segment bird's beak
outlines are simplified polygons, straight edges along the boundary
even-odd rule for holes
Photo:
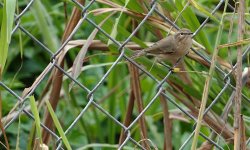
[[[182,33],[185,35],[191,35],[191,38],[193,38],[193,32],[189,32],[187,33]]]
[[[184,33],[182,34],[188,35],[192,35],[194,33],[190,32],[188,33]]]

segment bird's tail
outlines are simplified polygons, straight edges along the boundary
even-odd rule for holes
[[[145,56],[146,55],[146,51],[144,50],[142,50],[138,51],[140,50],[136,51],[132,54],[131,59],[135,59],[141,56]]]

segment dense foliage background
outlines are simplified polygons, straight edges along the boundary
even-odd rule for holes
[[[6,64],[2,65],[1,82],[21,97],[24,89],[31,86],[51,61],[51,53],[34,40],[36,39],[54,53],[61,47],[67,23],[73,22],[70,18],[74,8],[82,9],[71,1],[62,1],[36,0],[13,25],[13,30],[17,24],[29,32],[33,38],[19,28],[10,36],[11,41],[7,51]],[[193,48],[210,60],[215,49],[224,44],[237,42],[238,16],[229,6],[224,13],[224,2],[214,14],[210,14],[219,2],[214,0],[207,1],[201,0],[197,2],[181,0],[173,0],[167,1],[157,0],[157,11],[167,17],[180,28],[187,28],[194,32],[198,29],[206,18],[211,18],[194,37]],[[100,31],[95,35],[94,26],[85,19],[70,40],[74,48],[65,48],[66,53],[64,59],[64,70],[70,74],[81,71],[79,75],[73,76],[91,91],[98,84],[119,56],[119,46],[111,41]],[[139,88],[132,87],[136,79],[127,59],[122,58],[93,93],[94,101],[120,122],[127,120],[133,121],[139,114],[138,102],[134,102],[134,107],[129,102],[137,92],[141,95],[144,107],[151,102],[158,91],[158,83],[140,70]],[[167,110],[172,134],[167,133],[174,149],[179,149],[194,130],[195,121],[186,115],[172,103],[162,103],[159,95],[156,100],[145,113],[145,119],[142,124],[138,123],[131,128],[131,137],[141,144],[147,139],[159,149],[163,149],[166,136],[163,129],[167,127],[163,122]],[[91,4],[87,11],[87,17],[98,25],[113,38],[122,43],[127,39],[151,9],[150,1],[135,0],[101,0],[93,1],[85,0],[84,6]],[[105,149],[117,148],[122,130],[121,126],[117,124],[94,105],[90,105],[82,117],[78,120],[76,124],[66,135],[72,149],[97,149],[101,147]],[[210,64],[206,62],[191,50],[185,59],[186,69],[192,81],[191,85],[186,84],[181,81],[179,76],[182,72],[177,72],[171,75],[163,85],[166,94],[187,112],[197,117],[204,87],[205,80],[208,75]],[[9,144],[11,149],[31,149],[36,137],[34,120],[25,114],[17,111],[23,107],[28,111],[32,111],[28,97],[23,105],[12,110],[19,100],[5,88],[1,87],[2,126],[6,126],[11,119],[17,114],[16,118],[5,130]],[[68,128],[78,115],[87,105],[89,98],[88,91],[73,83],[71,79],[64,75],[58,104],[56,106],[56,115],[64,131]],[[133,50],[144,48],[168,35],[171,28],[171,35],[176,30],[154,11],[151,16],[142,25],[126,46],[125,55],[130,56]],[[46,122],[46,106],[45,101],[51,99],[53,80],[51,86],[51,76],[56,74],[51,70],[33,92],[36,100],[41,122]],[[209,115],[213,122],[206,121],[200,131],[207,136],[211,135],[211,124],[221,126],[219,119],[234,90],[229,86],[220,95],[218,101],[212,108]],[[232,46],[220,48],[216,64],[223,72],[228,73],[237,60],[237,43]],[[135,61],[152,74],[153,78],[161,81],[169,72],[168,68],[155,62],[153,57],[143,57],[135,60]],[[215,69],[208,98],[208,106],[226,85],[223,73]],[[243,85],[243,93],[241,113],[243,117],[246,137],[250,136],[249,127],[249,82]],[[243,52],[249,49],[249,20],[250,0],[245,0],[245,34],[242,48]],[[87,42],[92,42],[85,55],[80,70],[72,68],[81,49]],[[232,139],[225,139],[221,131],[213,140],[224,149],[233,149]],[[230,136],[233,131],[234,113],[232,104],[229,108],[226,131]],[[4,23],[11,16],[5,17],[4,5],[7,1],[1,1],[0,14],[1,36],[4,36]],[[17,5],[13,9],[17,15],[24,10],[30,2],[26,0],[11,1]],[[249,51],[243,58],[243,68],[249,66]],[[230,74],[230,84],[235,87],[236,71]],[[125,144],[125,149],[138,149],[131,141]],[[141,124],[146,126],[147,137],[143,138],[141,134]],[[55,147],[56,139],[52,137],[47,144],[51,147]],[[206,141],[203,137],[199,137],[199,147]],[[3,149],[6,142],[2,134],[1,139]],[[184,149],[189,149],[192,143],[191,139]],[[127,113],[129,108],[133,109],[131,117]],[[234,1],[229,1],[230,5],[235,7]],[[54,133],[59,134],[57,129],[53,129]],[[189,101],[194,99],[198,104]],[[0,55],[5,55],[2,50]]]

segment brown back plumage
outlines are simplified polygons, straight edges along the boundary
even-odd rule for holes
[[[191,34],[193,33],[189,30],[184,28],[180,30],[173,35],[171,35],[155,43],[151,46],[149,47],[134,53],[131,58],[134,58],[132,59],[145,55],[152,55],[158,57],[160,57],[160,59],[169,58],[167,57],[171,56],[174,58],[176,58],[172,56],[182,56],[187,53],[185,52],[191,47],[192,43],[192,39]],[[172,60],[171,63],[173,62]]]

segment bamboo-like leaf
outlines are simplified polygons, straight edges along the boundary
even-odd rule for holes
[[[48,102],[50,101],[46,101],[46,104],[49,112],[55,125],[57,130],[58,130],[59,134],[62,138],[62,140],[68,150],[72,150],[72,149],[66,136],[65,135],[64,131],[63,130],[57,117],[56,116],[55,112],[54,112],[52,107],[50,103]]]
[[[16,0],[5,0],[4,3],[3,10],[3,14],[1,30],[0,37],[0,54],[1,52],[0,59],[0,64],[1,72],[3,72],[5,64],[6,63],[9,46],[11,39],[11,33],[13,25],[15,9],[16,4]]]
[[[38,137],[40,141],[40,144],[42,144],[42,138],[41,134],[40,119],[39,114],[36,104],[34,96],[31,96],[29,97],[30,101],[31,110],[34,116],[35,120],[36,129]]]
[[[43,39],[45,43],[48,47],[50,49],[54,52],[56,51],[56,50],[59,46],[59,40],[57,38],[55,31],[56,30],[48,13],[48,12],[41,2],[40,0],[36,0],[34,3],[33,11],[32,11],[34,15],[41,34],[42,34],[43,38]]]
[[[93,31],[88,38],[78,54],[75,60],[74,61],[72,69],[72,75],[74,79],[75,77],[75,79],[80,75],[81,69],[82,64],[85,56],[89,47],[94,39],[98,31],[98,29],[94,29]],[[100,27],[105,23],[107,19],[111,17],[114,14],[112,13],[104,19],[98,26]],[[71,82],[69,90],[71,90],[72,87],[74,82]]]
[[[130,0],[126,0],[124,7],[123,7],[121,12],[120,13],[119,17],[115,19],[115,23],[113,27],[113,29],[111,33],[111,37],[114,39],[116,39],[117,34],[117,30],[119,22],[123,13],[123,11],[126,7],[129,1]],[[108,41],[108,45],[112,44],[113,42],[109,39]]]
[[[204,8],[198,4],[195,0],[189,0],[190,3],[197,9],[201,12],[208,16],[212,19],[218,23],[219,23],[218,19],[217,19]]]

